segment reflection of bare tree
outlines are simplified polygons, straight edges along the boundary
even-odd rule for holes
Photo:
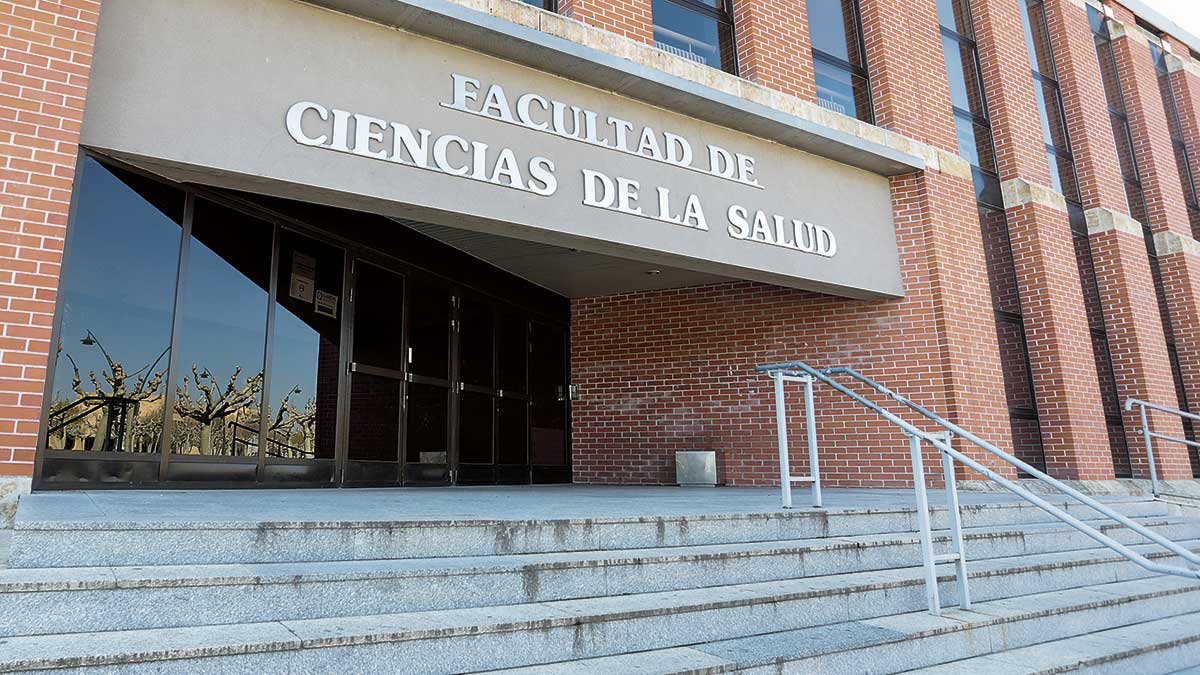
[[[163,350],[156,359],[131,373],[127,373],[123,365],[112,358],[98,338],[89,329],[80,342],[86,346],[97,346],[107,365],[98,374],[90,370],[87,377],[92,389],[86,389],[78,365],[70,353],[63,351],[62,342],[58,346],[58,353],[70,362],[73,372],[71,387],[77,398],[73,401],[58,399],[52,405],[50,435],[60,435],[63,448],[73,447],[77,436],[93,433],[100,443],[92,449],[103,451],[128,451],[144,445],[134,439],[140,435],[139,428],[145,426],[137,416],[141,401],[158,398],[166,370],[155,370],[169,351],[169,347]]]
[[[264,376],[261,372],[250,377],[239,387],[237,383],[242,367],[236,366],[226,385],[222,386],[218,380],[208,369],[201,370],[193,363],[190,377],[184,377],[182,386],[178,388],[174,409],[181,417],[195,421],[199,427],[199,452],[204,455],[212,455],[214,424],[221,423],[223,432],[225,419],[233,416],[236,423],[239,412],[256,407]],[[220,454],[232,454],[233,438],[222,438]]]
[[[273,456],[311,458],[314,454],[316,414],[315,400],[309,399],[305,404],[303,410],[298,409],[291,401],[291,396],[302,393],[301,388],[297,385],[288,391],[281,402],[279,409],[269,428],[273,446],[270,451]]]

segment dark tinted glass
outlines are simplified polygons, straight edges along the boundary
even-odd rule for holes
[[[522,0],[523,2],[548,11],[556,11],[556,0]]]
[[[497,328],[497,349],[498,389],[524,394],[526,390],[526,370],[528,347],[525,319],[520,316],[511,314],[501,314]]]
[[[356,363],[403,372],[407,358],[403,348],[403,314],[404,280],[402,276],[367,263],[355,262],[353,358]]]
[[[501,398],[499,402],[497,421],[497,449],[498,455],[497,462],[501,464],[528,464],[528,407],[527,401],[509,398]]]
[[[494,396],[468,391],[462,391],[459,398],[459,461],[465,463],[474,463],[489,464],[493,463],[493,416],[496,405]]]
[[[183,193],[141,177],[104,166],[92,158],[85,158],[62,282],[62,320],[48,426],[49,449],[139,452],[158,452],[163,421],[163,402],[184,201]]]
[[[229,456],[257,456],[263,373],[267,303],[274,226],[261,220],[202,199],[196,199],[184,288],[178,362],[179,369],[172,443],[173,453]]]
[[[464,296],[461,303],[460,316],[461,327],[459,332],[460,380],[466,384],[489,387],[494,386],[494,362],[495,316],[491,305],[471,296]]]
[[[535,323],[532,329],[531,387],[532,401],[532,427],[531,431],[532,463],[542,465],[563,465],[567,464],[566,445],[566,416],[567,410],[565,398],[566,375],[565,366],[565,337],[563,332],[557,328]]]
[[[446,464],[448,445],[448,390],[442,387],[412,383],[408,384],[407,414],[406,461],[430,464]]]
[[[413,282],[410,291],[410,371],[415,374],[444,379],[448,378],[450,324],[452,307],[450,293],[442,287]]]
[[[401,382],[395,379],[357,372],[352,374],[350,389],[350,407],[352,412],[349,418],[348,459],[358,461],[380,461],[395,462],[399,459]]]
[[[344,263],[342,251],[285,229],[280,234],[276,309],[271,358],[271,374],[268,398],[268,457],[333,459],[334,453],[338,391],[341,301]]]
[[[652,0],[655,45],[668,52],[713,67],[732,72],[736,71],[732,27],[709,12],[690,7],[684,2],[673,2],[669,0]]]

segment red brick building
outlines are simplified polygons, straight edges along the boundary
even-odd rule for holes
[[[227,0],[205,10],[158,9],[133,31],[141,0],[8,0],[0,11],[0,475],[33,480],[34,489],[91,486],[349,485],[542,482],[673,483],[676,450],[716,449],[722,483],[765,486],[778,482],[771,382],[753,367],[782,360],[855,368],[1059,478],[1096,480],[1149,475],[1134,398],[1185,411],[1200,408],[1200,40],[1142,5],[1090,0],[560,0],[535,8],[515,0],[271,1],[272,10]],[[812,217],[839,237],[838,253],[778,263],[765,252],[804,246],[776,230],[739,235],[733,209],[713,208],[725,187],[780,200],[800,214],[856,206],[852,188],[809,194],[845,171],[864,192],[886,189],[891,219],[864,219],[899,283],[846,281],[875,267],[856,231]],[[823,391],[816,399],[824,477],[835,486],[907,485],[907,439],[844,399]],[[583,173],[583,204],[507,200],[560,197],[572,149],[662,170],[657,217],[649,184],[635,207],[612,174]],[[270,27],[336,23],[335,48],[320,61],[347,81],[332,87]],[[466,136],[432,136],[432,161],[417,123],[458,125],[466,114],[508,123],[492,148],[513,148],[519,172]],[[432,38],[450,50],[429,63],[451,63],[425,118],[402,118],[425,103],[405,55]],[[1158,476],[1178,480],[1200,474],[1200,458],[1180,444],[1157,445]],[[248,55],[207,45],[219,10],[253,33]],[[185,54],[153,34],[187,18],[196,36]],[[293,107],[257,112],[306,67],[311,90],[278,93]],[[517,74],[498,95],[476,71],[495,62]],[[1194,438],[1175,416],[1152,414],[1155,431]],[[412,90],[385,107],[365,94],[370,87]],[[707,203],[707,215],[688,221],[681,189]],[[411,175],[442,183],[393,195]],[[543,75],[564,79],[568,94],[544,93]],[[394,81],[375,68],[384,57],[397,59]],[[388,34],[413,39],[387,54]],[[225,162],[221,138],[243,155]]]

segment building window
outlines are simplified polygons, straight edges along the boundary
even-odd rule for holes
[[[696,62],[736,74],[736,52],[733,35],[733,25],[727,0],[652,0],[655,45],[660,49]]]
[[[1003,375],[1015,456],[1033,466],[1045,470],[1045,459],[1023,318],[1017,273],[1014,262],[995,158],[992,135],[973,30],[970,3],[966,0],[936,0],[953,111],[958,134],[959,153],[971,163],[976,192],[994,315],[997,329]]]
[[[522,0],[527,4],[552,12],[557,12],[557,0]]]
[[[1043,0],[1017,0],[1024,4],[1022,22],[1053,188],[1065,197],[1092,344],[1114,471],[1119,478],[1132,476],[1118,389],[1109,350],[1107,333],[1086,222],[1057,74]]]
[[[807,8],[813,55],[818,102],[825,108],[854,117],[869,123],[874,122],[869,83],[861,32],[861,21],[858,0],[808,0]]]

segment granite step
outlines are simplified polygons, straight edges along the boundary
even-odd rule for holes
[[[741,543],[882,534],[916,530],[915,508],[881,508],[828,510],[804,509],[763,513],[652,517],[497,520],[295,521],[181,520],[118,522],[107,520],[39,519],[19,510],[14,528],[9,567],[23,568],[334,561],[543,553]],[[1035,506],[1015,503],[963,505],[961,513],[965,527],[1037,524],[1054,520]],[[1107,501],[1111,507],[1129,517],[1165,516],[1173,511],[1166,503],[1136,498]],[[1070,514],[1086,519],[1102,519],[1098,513],[1077,503],[1062,504]],[[946,527],[945,510],[934,508],[932,514],[934,528]]]
[[[920,611],[925,601],[919,567],[833,576],[633,595],[424,612],[157,629],[16,637],[0,640],[0,672],[76,668],[76,672],[133,672],[150,668],[159,673],[256,672],[394,672],[400,663],[406,673],[460,673],[686,646],[762,634],[765,626],[777,632]],[[1103,549],[980,561],[972,570],[972,590],[978,602],[1147,577],[1147,572]],[[953,602],[954,588],[948,568],[939,571],[946,604]],[[1160,559],[1170,558],[1145,545],[1132,547]],[[1193,550],[1200,550],[1200,539],[1181,543]]]
[[[1152,675],[1168,673],[1199,672],[1200,661],[1200,611],[1189,614],[1168,617],[989,655],[971,658],[911,671],[923,675],[1048,675],[1070,671],[1093,674],[1130,675]]]
[[[552,673],[582,673],[679,675],[696,672],[697,664],[717,672],[780,675],[784,673],[878,674],[902,672],[1012,650],[1043,643],[1195,612],[1200,605],[1200,582],[1158,577],[978,603],[970,611],[950,610],[940,617],[918,612],[700,644],[672,650],[687,658],[672,667],[665,650],[492,671],[497,675],[548,675]]]
[[[60,568],[0,570],[0,617],[0,637],[55,632],[66,622],[81,632],[211,624],[218,615],[224,623],[251,622],[451,609],[620,595],[825,576],[920,566],[921,562],[916,533],[613,551],[397,560],[190,566]],[[1099,550],[1094,541],[1062,524],[970,528],[965,531],[971,570],[989,558],[1015,562],[1016,556]],[[1144,525],[1173,540],[1200,539],[1200,519],[1180,517],[1139,518]],[[1141,543],[1140,536],[1115,524],[1097,525],[1125,544]],[[938,532],[939,548],[948,546],[948,535]]]

